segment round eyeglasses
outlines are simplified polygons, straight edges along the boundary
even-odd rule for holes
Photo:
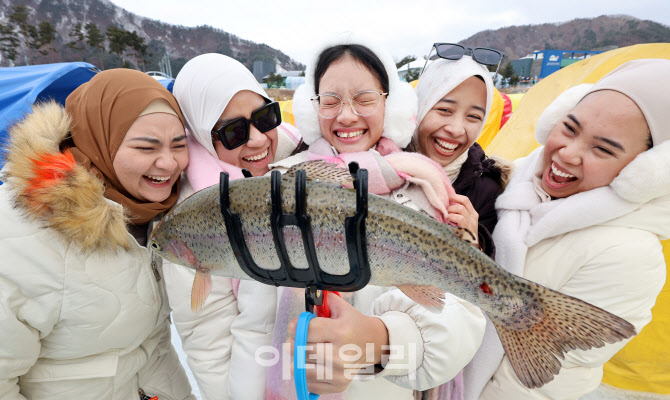
[[[354,113],[359,116],[368,116],[373,114],[378,110],[382,97],[389,94],[371,90],[369,91],[362,91],[355,94],[350,99],[343,99],[339,96],[335,94],[324,94],[315,96],[311,98],[312,103],[316,111],[321,117],[329,119],[334,118],[340,114],[342,110],[342,106],[345,100],[349,103]]]

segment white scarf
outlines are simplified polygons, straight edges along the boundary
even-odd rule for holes
[[[460,173],[462,166],[468,159],[469,149],[466,150],[466,151],[454,160],[449,164],[443,167],[443,169],[449,178],[452,183],[457,179]]]

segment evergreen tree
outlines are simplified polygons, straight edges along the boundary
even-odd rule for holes
[[[138,54],[139,56],[139,60],[142,64],[142,70],[146,72],[145,58],[147,57],[148,47],[144,38],[138,35],[136,31],[131,32],[133,33],[127,33],[127,43],[129,47],[133,50],[133,56],[137,67],[139,70],[140,64],[138,61]]]
[[[123,67],[129,66],[128,62],[125,59],[124,54],[130,42],[130,32],[112,25],[106,29],[106,35],[109,41],[109,48],[110,52],[116,54],[121,58]]]
[[[73,27],[68,36],[73,39],[69,42],[67,44],[68,47],[74,50],[80,51],[80,52],[84,50],[84,41],[86,40],[82,25],[81,23],[76,23]]]
[[[34,43],[36,48],[41,54],[47,56],[50,50],[52,54],[51,61],[54,62],[55,60],[55,54],[56,50],[54,46],[54,42],[57,34],[55,29],[51,23],[47,21],[42,21],[39,25],[35,39]]]
[[[102,54],[105,49],[105,45],[104,44],[105,40],[105,36],[100,31],[96,24],[90,22],[85,25],[86,33],[86,42],[90,47],[94,47],[98,53],[100,65],[100,69],[104,71],[104,65],[102,57]]]
[[[0,24],[0,52],[8,59],[13,63],[18,55],[18,49],[20,42],[14,30],[8,25]]]
[[[35,48],[38,35],[37,29],[29,23],[29,19],[31,11],[31,8],[27,6],[14,6],[9,17],[10,27],[15,27],[22,38],[27,52],[26,56],[29,64],[32,60],[31,49]]]
[[[416,58],[417,57],[409,55],[411,56],[406,56],[398,62],[397,61],[396,66],[398,69],[407,64],[412,62],[416,60]]]

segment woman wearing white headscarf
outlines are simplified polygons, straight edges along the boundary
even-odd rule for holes
[[[624,318],[635,326],[638,333],[651,320],[651,309],[665,281],[666,268],[660,240],[670,238],[670,116],[670,99],[658,88],[670,86],[670,60],[647,59],[628,62],[620,66],[594,85],[580,85],[565,92],[546,110],[537,123],[536,138],[543,146],[518,162],[514,176],[495,205],[500,219],[493,234],[497,247],[496,261],[508,271],[586,301]],[[628,340],[585,351],[575,350],[566,354],[559,374],[548,384],[532,390],[523,386],[516,377],[492,326],[488,326],[482,347],[464,372],[466,400],[513,399],[577,399],[595,389],[601,381],[604,363],[626,344]]]
[[[481,133],[490,111],[494,87],[488,70],[468,55],[456,60],[438,59],[428,65],[420,78],[416,89],[418,100],[417,130],[413,136],[412,148],[441,165],[449,177],[457,194],[462,196],[455,198],[460,204],[450,206],[448,210],[452,218],[451,222],[476,234],[482,251],[493,258],[495,247],[490,233],[498,222],[494,204],[509,177],[510,168],[501,160],[487,157],[482,148],[475,141]]]
[[[300,144],[300,135],[293,126],[283,123],[265,132],[260,131],[273,125],[262,125],[253,115],[259,111],[266,119],[275,115],[271,100],[246,67],[232,58],[218,54],[203,54],[186,63],[176,78],[174,93],[184,115],[190,161],[185,173],[179,201],[200,190],[218,183],[220,172],[228,172],[231,179],[243,178],[241,168],[247,168],[254,176],[262,175],[268,171],[268,164],[291,154]],[[165,276],[174,322],[181,337],[189,365],[205,399],[229,399],[228,384],[229,365],[232,361],[237,369],[230,371],[231,380],[240,379],[235,374],[244,371],[243,378],[262,383],[265,378],[264,374],[254,379],[254,371],[263,374],[252,356],[247,358],[248,351],[270,343],[274,316],[274,307],[257,308],[257,312],[253,309],[256,298],[263,296],[268,301],[274,300],[275,288],[250,281],[240,282],[238,290],[231,279],[213,276],[211,293],[197,314],[190,309],[195,271],[176,265],[166,265]],[[236,122],[242,124],[229,130],[226,145],[214,131],[226,132],[225,125]],[[255,392],[264,393],[264,385],[250,385],[244,395],[253,398]],[[234,136],[246,131],[239,118],[251,118],[255,122],[246,125],[247,138]],[[231,330],[243,339],[234,342]],[[230,393],[235,398],[242,398],[240,393]],[[251,325],[255,331],[246,330]],[[260,312],[269,309],[273,312]]]

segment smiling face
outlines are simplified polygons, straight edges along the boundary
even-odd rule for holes
[[[349,102],[349,98],[362,91],[371,91],[383,92],[381,84],[371,71],[350,56],[345,56],[330,65],[319,81],[319,95],[335,94],[343,99],[342,110],[335,118],[327,119],[319,116],[319,123],[322,135],[339,153],[346,153],[366,151],[376,145],[383,133],[385,106],[385,96],[382,96],[378,109],[372,114],[368,116],[360,116],[354,113]]]
[[[180,120],[174,115],[163,113],[154,113],[139,117],[131,126],[127,132],[113,160],[113,168],[121,184],[132,197],[143,202],[162,202],[170,196],[173,186],[181,173],[188,163],[188,153],[186,147],[186,138],[184,128]]]
[[[214,137],[214,147],[220,160],[240,168],[246,168],[255,176],[261,176],[269,171],[268,165],[274,161],[278,140],[278,133],[276,128],[263,134],[251,123],[248,141],[241,146],[228,151],[219,140]],[[237,93],[233,96],[213,128],[216,130],[229,121],[239,117],[250,118],[253,112],[266,104],[264,98],[255,92],[245,90]]]
[[[469,149],[476,139],[484,122],[486,102],[486,85],[480,78],[473,76],[464,81],[435,104],[422,120],[418,129],[417,143],[419,151],[444,167],[448,165],[462,154]]]
[[[647,149],[646,140],[649,135],[649,129],[642,113],[638,107],[630,98],[616,91],[606,90],[589,94],[564,118],[552,129],[546,142],[542,164],[542,187],[551,197],[562,198],[599,187],[608,186],[624,167],[639,154]]]

